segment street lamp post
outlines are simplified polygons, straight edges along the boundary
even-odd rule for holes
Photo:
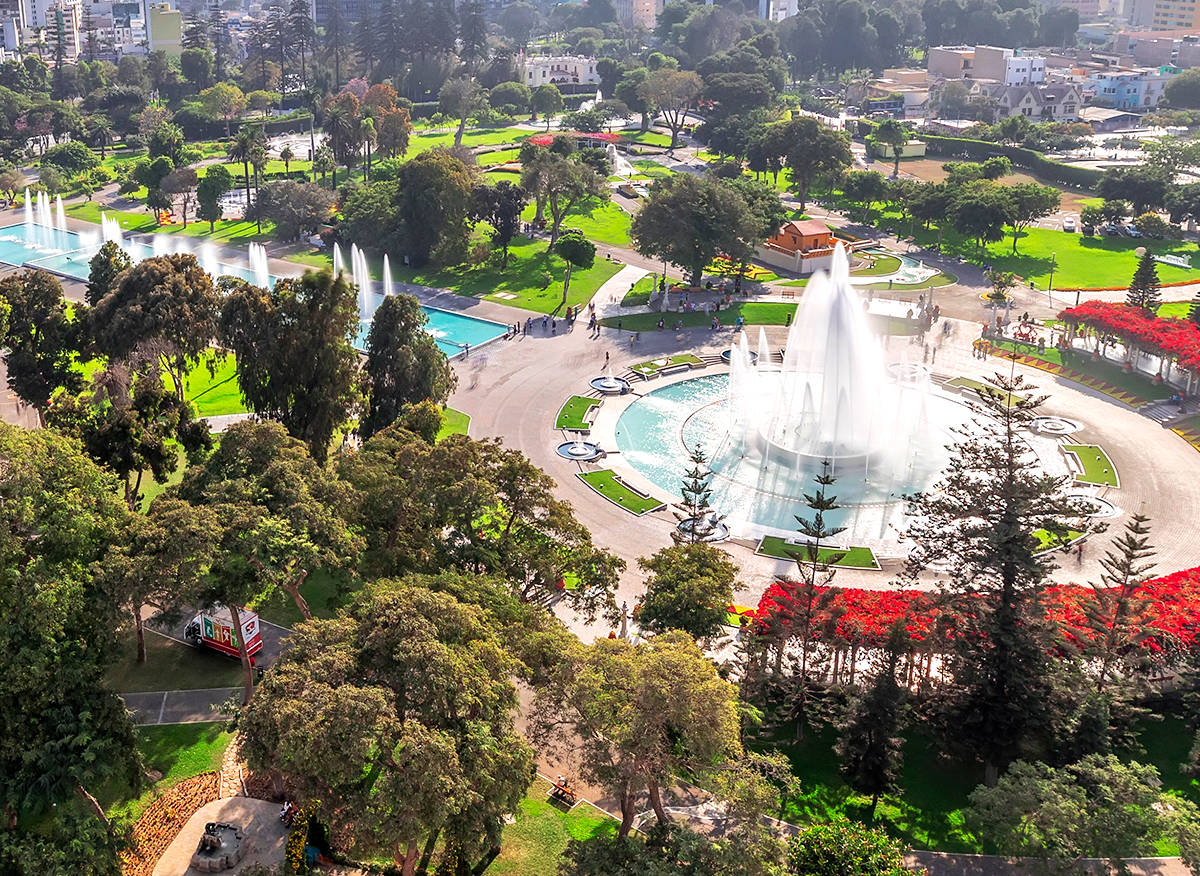
[[[1053,308],[1052,294],[1054,273],[1056,266],[1056,253],[1052,253],[1052,256],[1050,264],[1050,275],[1047,290],[1048,301],[1051,308]]]

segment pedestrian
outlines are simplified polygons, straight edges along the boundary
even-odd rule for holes
[[[552,334],[556,334],[556,327],[557,323],[556,319],[551,321],[551,332]]]
[[[1084,544],[1081,540],[1077,546],[1076,552],[1077,560],[1077,564],[1081,565],[1084,551]]]
[[[620,335],[620,333],[622,329],[622,322],[619,318],[618,323],[618,331]]]
[[[792,319],[792,313],[788,313],[786,317],[785,327],[790,327]]]
[[[464,346],[464,358],[469,358],[470,347],[468,343],[464,343],[463,348]]]
[[[545,331],[547,327],[549,319],[548,315],[543,315],[542,323],[543,331]]]
[[[610,359],[610,355],[608,351],[606,351],[605,354],[605,361],[604,363],[606,368],[608,367]]]

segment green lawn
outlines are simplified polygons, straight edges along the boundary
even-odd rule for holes
[[[584,483],[601,495],[625,509],[639,516],[664,507],[664,503],[653,498],[647,498],[631,490],[610,470],[605,469],[577,474]]]
[[[625,138],[631,143],[640,145],[664,148],[670,148],[672,140],[670,134],[663,134],[652,130],[645,132],[638,131],[634,132],[622,132]]]
[[[960,394],[969,400],[979,402],[979,393],[987,389],[992,394],[999,395],[999,390],[987,383],[964,376],[957,376],[945,382],[945,387],[967,391]],[[1014,397],[1011,393],[1002,400],[1007,407],[1011,407],[1014,403]]]
[[[554,876],[558,873],[559,861],[570,839],[584,840],[594,836],[614,833],[617,827],[615,820],[588,804],[581,802],[566,812],[563,805],[548,801],[550,783],[538,777],[517,810],[515,823],[505,826],[502,837],[501,853],[487,869],[488,876]]]
[[[132,629],[122,634],[119,658],[107,669],[106,682],[118,692],[189,690],[238,686],[242,681],[241,667],[238,662],[210,651],[202,650],[166,638],[147,627],[145,636],[147,656],[146,662],[140,665],[136,664],[136,636]]]
[[[562,283],[565,276],[565,262],[556,256],[547,257],[547,240],[530,241],[526,236],[518,236],[511,245],[508,269],[502,271],[498,261],[491,260],[479,266],[467,265],[442,269],[427,268],[415,269],[392,265],[394,279],[401,282],[449,289],[457,293],[546,314],[562,312]],[[599,259],[589,271],[573,271],[567,306],[580,306],[590,299],[604,282],[620,270],[622,265]],[[314,267],[330,266],[332,254],[327,252],[308,252],[287,256],[287,260]],[[378,279],[381,275],[381,259],[370,261],[372,276]],[[498,297],[497,293],[502,293],[508,297]]]
[[[323,568],[317,568],[310,572],[300,590],[314,617],[333,618],[340,603],[338,593],[341,582],[337,576],[343,573],[333,573]],[[283,591],[279,591],[266,601],[253,607],[263,620],[291,629],[304,620],[293,598]]]
[[[186,398],[196,404],[200,417],[208,417],[244,413],[248,410],[236,380],[236,361],[232,355],[225,356],[223,360],[216,361],[214,353],[209,353],[205,362],[188,374],[184,381]],[[207,364],[215,361],[215,372],[210,374]]]
[[[1118,488],[1120,484],[1116,468],[1102,448],[1097,445],[1061,445],[1061,449],[1066,453],[1074,455],[1082,467],[1084,472],[1075,474],[1075,482]]]
[[[210,233],[209,223],[194,221],[189,210],[189,222],[186,228],[179,222],[158,226],[153,216],[145,212],[119,211],[106,208],[96,202],[83,202],[63,206],[67,215],[80,220],[100,224],[102,214],[116,220],[123,230],[141,233],[175,234],[209,240],[222,245],[232,246],[245,245],[251,242],[266,242],[273,239],[271,223],[264,223],[263,232],[259,232],[255,223],[238,220],[218,221]]]
[[[470,416],[461,411],[445,406],[442,411],[443,417],[443,424],[437,435],[437,440],[456,434],[467,435],[469,430]]]
[[[707,315],[700,311],[689,313],[649,313],[633,314],[619,318],[613,317],[602,319],[601,324],[615,329],[620,321],[622,331],[654,331],[661,318],[670,326],[682,319],[684,328],[710,328],[713,316],[717,316],[725,327],[734,325],[738,316],[742,316],[746,325],[788,325],[788,318],[795,315],[797,304],[778,302],[757,302],[735,301],[718,313],[714,310]]]
[[[873,265],[856,270],[851,273],[855,276],[882,276],[896,273],[902,267],[902,263],[900,259],[896,257],[888,255],[873,255],[875,261]]]
[[[137,745],[146,769],[160,772],[163,777],[136,797],[118,782],[110,782],[97,793],[96,797],[110,818],[123,817],[134,821],[155,798],[184,779],[219,769],[222,763],[225,751],[234,739],[234,734],[225,730],[225,722],[136,727]]]
[[[946,272],[940,272],[927,279],[916,283],[905,284],[898,286],[894,285],[890,286],[885,282],[876,282],[856,285],[857,290],[890,291],[894,292],[901,291],[914,291],[951,285],[958,282],[957,276]]]
[[[1095,287],[1124,288],[1132,277],[1139,258],[1135,250],[1142,246],[1157,254],[1174,253],[1195,255],[1195,245],[1188,242],[1167,240],[1159,241],[1121,237],[1092,237],[1050,229],[1029,228],[1018,238],[1018,253],[1014,256],[1011,232],[1007,233],[1004,240],[987,245],[981,255],[977,244],[948,229],[942,234],[942,253],[951,256],[960,256],[976,264],[990,264],[999,270],[1013,272],[1026,281],[1032,280],[1040,291],[1045,289],[1049,279],[1052,255],[1055,261],[1054,286],[1061,290]],[[1200,273],[1160,263],[1158,269],[1160,280],[1164,283],[1199,279]],[[915,224],[912,235],[921,246],[930,246],[938,241],[936,227],[926,230]],[[901,226],[901,218],[896,211],[884,209],[875,222],[876,227]]]
[[[1105,359],[1095,360],[1088,353],[1073,349],[1065,351],[1049,346],[1042,353],[1038,352],[1036,346],[1008,340],[994,341],[990,344],[1009,350],[1014,350],[1032,358],[1069,368],[1110,384],[1120,390],[1146,400],[1165,398],[1165,386],[1153,384],[1152,379],[1134,371],[1125,372],[1121,366]]]
[[[140,490],[143,497],[140,508],[144,514],[153,500],[168,487],[180,483],[187,468],[186,455],[181,447],[177,447],[178,464],[176,470],[170,474],[165,484],[161,484],[156,481],[149,470],[145,471],[142,480]]]
[[[576,395],[569,398],[563,405],[556,420],[555,428],[559,430],[586,431],[590,429],[590,425],[585,418],[588,412],[593,408],[599,406],[600,402],[598,398]]]
[[[657,178],[669,176],[673,173],[668,169],[659,163],[649,159],[638,159],[630,162],[633,167],[641,174],[649,178]]]
[[[1037,551],[1043,551],[1058,547],[1062,547],[1075,541],[1085,534],[1074,530],[1067,530],[1065,541],[1044,529],[1036,529],[1032,534],[1038,543]]]
[[[517,161],[520,153],[520,149],[502,149],[482,154],[477,157],[477,162],[480,167],[489,167],[507,163]]]
[[[656,374],[662,370],[681,365],[686,364],[692,367],[700,367],[704,365],[703,360],[692,354],[679,354],[636,364],[631,366],[631,370],[648,377]]]
[[[818,556],[819,561],[836,566],[872,569],[880,569],[879,563],[870,548],[852,546],[843,551],[831,548],[820,548]],[[784,538],[769,536],[763,538],[756,550],[756,553],[782,559],[793,559],[793,555],[798,553],[803,555],[805,549],[802,545],[788,544]]]
[[[568,212],[562,223],[562,229],[577,228],[590,240],[617,246],[628,246],[630,242],[629,230],[633,221],[628,214],[613,202],[609,201],[583,208],[576,208]],[[531,204],[523,210],[522,221],[532,221],[536,213],[536,205]]]
[[[499,145],[509,143],[517,143],[531,135],[531,133],[517,128],[487,128],[468,130],[464,134],[462,145],[467,147]],[[438,131],[414,132],[410,138],[409,149],[405,157],[411,158],[425,151],[438,147],[452,147],[454,143],[454,128]]]
[[[1191,301],[1180,301],[1178,302],[1165,302],[1159,305],[1156,311],[1157,316],[1165,318],[1188,318],[1193,304]]]

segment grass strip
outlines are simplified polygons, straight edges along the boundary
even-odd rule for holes
[[[675,355],[640,363],[631,366],[631,370],[650,378],[661,371],[686,364],[691,367],[704,367],[704,361],[692,354],[679,354]]]
[[[878,570],[880,566],[871,548],[852,546],[844,549],[836,548],[819,548],[818,561],[839,567]],[[793,559],[794,554],[803,554],[805,547],[799,544],[789,544],[785,538],[768,536],[763,538],[756,550],[757,554],[782,559]]]
[[[1074,455],[1082,468],[1082,473],[1075,473],[1076,482],[1116,488],[1120,486],[1116,468],[1102,448],[1097,445],[1062,445],[1061,449],[1066,453]]]
[[[600,403],[597,398],[576,395],[569,398],[563,405],[556,420],[555,428],[559,430],[582,431],[590,430],[591,425],[587,420],[587,414],[593,407],[598,407]]]
[[[436,439],[440,440],[448,436],[458,434],[467,435],[471,418],[465,413],[449,407],[442,408],[443,422]]]
[[[587,803],[580,803],[567,810],[565,805],[549,800],[550,783],[538,777],[532,785],[526,798],[520,803],[513,823],[504,826],[500,854],[487,869],[488,876],[556,876],[563,853],[570,839],[583,840],[615,832],[618,822]]]
[[[577,475],[582,481],[605,498],[630,512],[640,516],[665,507],[665,503],[632,490],[611,470],[602,469],[597,471],[584,472]]]

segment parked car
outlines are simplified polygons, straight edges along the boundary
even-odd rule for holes
[[[1084,235],[1091,236],[1096,232],[1096,227],[1090,224],[1084,223],[1081,226],[1081,231]]]
[[[1063,221],[1063,231],[1073,233],[1076,231],[1076,220],[1072,217],[1066,217]]]
[[[1119,236],[1121,233],[1117,225],[1109,224],[1108,225],[1102,226],[1100,230],[1102,234],[1113,236]]]
[[[637,199],[639,195],[635,187],[629,184],[622,184],[617,187],[617,191],[624,196],[631,199]]]
[[[1144,236],[1141,231],[1134,225],[1128,225],[1125,230],[1129,237],[1134,238],[1140,238]]]

